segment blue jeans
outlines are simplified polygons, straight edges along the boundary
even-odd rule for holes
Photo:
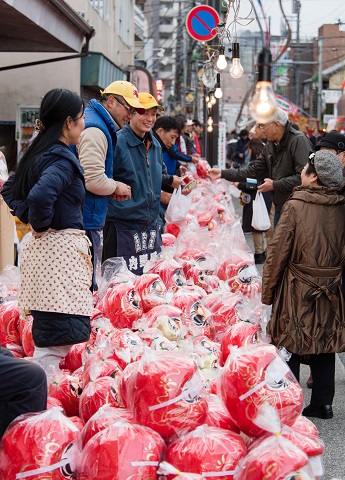
[[[101,230],[86,230],[86,234],[89,239],[91,242],[91,252],[93,268],[92,287],[92,291],[97,291],[98,287],[96,279],[97,266],[99,258],[99,254],[101,249],[101,236],[100,234]]]

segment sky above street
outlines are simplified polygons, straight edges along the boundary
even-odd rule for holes
[[[317,36],[318,29],[322,24],[329,23],[337,23],[339,18],[344,23],[343,27],[345,30],[345,0],[300,0],[301,4],[300,19],[300,38],[303,39],[306,37],[311,38]],[[270,16],[271,35],[279,35],[282,16],[280,9],[278,0],[262,0],[262,4],[267,17]],[[291,30],[296,33],[296,15],[292,15],[292,6],[293,0],[283,0],[282,5],[290,23]]]

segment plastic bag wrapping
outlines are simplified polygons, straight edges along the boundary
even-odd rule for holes
[[[186,286],[175,292],[170,303],[174,306],[179,308],[184,312],[185,316],[186,325],[189,331],[193,336],[204,335],[208,336],[212,340],[215,335],[215,330],[213,325],[211,312],[204,306],[202,299],[206,297],[206,292],[201,287],[195,286]]]
[[[20,345],[20,338],[19,323],[20,313],[16,299],[0,304],[0,343],[5,347],[7,343]]]
[[[80,397],[79,406],[79,415],[85,423],[97,412],[100,407],[106,404],[109,404],[115,407],[119,408],[123,407],[122,401],[119,392],[119,379],[114,379],[108,376],[104,377],[100,377],[88,384],[84,389]]]
[[[75,474],[79,459],[80,433],[76,425],[62,413],[60,407],[55,407],[41,413],[22,415],[12,422],[6,431],[2,439],[2,447],[0,451],[0,479],[13,480],[24,478],[59,480],[70,478]]]
[[[51,375],[51,380],[48,385],[48,395],[56,398],[61,401],[61,403],[67,416],[71,417],[79,414],[79,400],[83,389],[83,385],[82,385],[78,376],[73,375],[69,375],[58,369],[54,370],[54,375]]]
[[[100,377],[109,376],[115,378],[122,375],[122,369],[120,366],[118,361],[109,357],[112,351],[105,349],[105,351],[96,350],[92,355],[90,355],[85,363],[83,371],[83,386],[86,387],[90,381],[93,381]]]
[[[156,472],[164,451],[165,445],[163,439],[154,431],[149,428],[124,421],[117,421],[108,427],[100,431],[89,440],[83,450],[80,469],[80,480],[112,480],[115,478],[119,480],[136,479],[134,478],[153,480],[157,478]]]
[[[167,289],[171,289],[175,291],[179,288],[183,287],[186,283],[186,279],[183,270],[182,266],[173,258],[163,256],[165,257],[154,265],[150,267],[150,271],[158,274],[164,283]]]
[[[164,461],[162,462],[161,462],[157,471],[157,474],[165,476],[161,478],[166,478],[166,476],[170,474],[173,478],[173,480],[206,480],[206,478],[201,475],[186,472],[182,472],[176,468],[172,465],[165,461]]]
[[[207,425],[202,425],[168,445],[166,455],[166,461],[182,471],[200,474],[206,477],[211,477],[217,480],[228,479],[233,479],[235,469],[240,459],[245,455],[247,450],[244,442],[239,434],[216,427],[212,427]],[[169,475],[167,479],[172,479],[173,475]]]
[[[302,390],[285,361],[281,358],[277,349],[272,345],[262,345],[250,345],[238,348],[234,347],[231,351],[218,377],[218,384],[217,389],[233,421],[246,435],[254,437],[262,436],[265,432],[254,422],[258,412],[258,408],[264,401],[276,407],[281,423],[291,426],[300,414],[304,403]]]
[[[91,438],[99,432],[103,430],[117,421],[121,420],[124,421],[133,422],[133,418],[131,414],[128,409],[122,408],[116,408],[108,404],[106,404],[99,409],[87,422],[81,432],[82,446],[84,447]]]
[[[110,287],[118,283],[126,282],[130,282],[134,283],[136,276],[129,270],[125,261],[123,257],[113,257],[108,259],[102,264],[101,269],[102,275],[98,282],[98,295],[99,299],[102,299]]]
[[[246,321],[240,321],[235,324],[231,326],[227,329],[221,342],[220,351],[220,365],[223,366],[233,346],[240,347],[250,345],[267,343],[267,337],[263,334],[261,330],[260,325]]]
[[[134,284],[136,290],[140,296],[142,303],[143,311],[148,312],[152,308],[166,303],[166,287],[160,277],[158,273],[146,273],[137,278]]]
[[[206,179],[207,177],[207,172],[211,167],[207,160],[199,160],[199,161],[196,165],[196,171],[199,177],[203,179]]]
[[[264,231],[268,230],[271,226],[269,215],[263,195],[261,192],[257,191],[256,196],[253,202],[253,211],[252,220],[251,224],[253,228],[260,231]]]
[[[313,422],[306,417],[300,415],[293,424],[292,427],[295,430],[305,435],[311,436],[313,437],[317,437],[319,436],[319,432],[317,428]]]
[[[153,351],[146,347],[142,358],[139,362],[138,368],[134,369],[129,380],[126,385],[126,393],[127,405],[137,423],[148,426],[158,432],[166,440],[176,434],[180,435],[203,423],[207,412],[207,403],[205,397],[203,383],[193,360],[185,355],[175,351]]]
[[[83,356],[88,347],[88,342],[85,342],[77,344],[73,344],[67,355],[61,360],[59,365],[61,369],[67,369],[73,372],[79,368],[83,365]]]
[[[153,328],[159,330],[168,340],[177,341],[186,336],[187,331],[184,312],[181,309],[170,305],[161,305],[153,308],[140,320],[132,326],[142,332],[141,337],[145,336],[145,330]],[[153,329],[150,345],[157,333]],[[149,336],[146,336],[146,340],[148,340]]]
[[[185,223],[185,220],[192,202],[192,198],[190,196],[186,196],[182,194],[181,186],[180,188],[174,190],[168,205],[165,215],[165,219],[168,223],[172,223],[177,225],[181,225]]]
[[[98,316],[91,320],[91,333],[89,341],[89,346],[91,343],[91,345],[95,343],[98,335],[108,335],[114,331],[115,331],[115,327],[112,324],[109,319],[105,317],[102,314]]]
[[[134,321],[138,320],[142,316],[143,312],[141,298],[132,282],[122,282],[114,285],[108,290],[103,300],[102,305],[104,315],[110,320],[114,327],[119,328],[131,328]]]
[[[243,301],[243,297],[240,293],[226,292],[219,295],[216,293],[210,295],[204,299],[204,304],[207,309],[209,309],[212,315],[212,319],[215,330],[215,338],[217,341],[221,341],[228,327],[235,324],[237,322],[241,320],[237,312],[238,308]]]
[[[10,265],[6,265],[0,273],[0,305],[5,302],[16,300],[18,298],[18,294],[20,283],[20,274],[19,267],[14,266]]]
[[[31,316],[27,316],[25,320],[21,318],[20,319],[19,323],[20,337],[20,341],[24,350],[25,354],[28,358],[33,356],[35,347],[32,334],[33,317]]]
[[[205,424],[210,426],[222,428],[223,429],[232,431],[236,433],[240,433],[240,431],[231,418],[229,414],[221,400],[219,396],[215,394],[209,394],[207,398],[208,406],[208,412],[205,420]]]
[[[162,246],[164,247],[171,246],[175,243],[176,239],[176,236],[171,233],[163,233],[162,236]]]
[[[220,346],[218,343],[211,341],[208,337],[204,335],[200,335],[193,339],[193,351],[196,355],[196,362],[198,366],[201,370],[208,369],[213,370],[216,376],[218,369],[220,350]]]
[[[122,370],[130,363],[139,360],[142,356],[144,345],[140,338],[138,334],[129,329],[120,329],[116,330],[110,334],[107,340],[107,344],[111,351],[111,358],[117,361]]]
[[[256,417],[253,422],[262,430],[268,432],[269,436],[256,440],[249,452],[239,463],[235,475],[235,480],[261,480],[269,477],[279,480],[283,480],[287,478],[300,478],[304,480],[314,480],[315,478],[309,464],[308,457],[304,452],[282,434],[278,410],[264,401],[258,408]]]

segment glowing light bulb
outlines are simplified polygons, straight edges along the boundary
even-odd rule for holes
[[[215,96],[212,96],[210,100],[211,105],[215,105],[216,104],[216,100]]]
[[[252,118],[259,123],[266,123],[274,120],[276,109],[276,101],[271,82],[271,66],[272,56],[270,50],[266,48],[263,48],[258,57],[258,80],[256,85],[255,92],[249,104],[249,108]]]
[[[205,99],[207,103],[208,102],[210,101],[210,97],[207,95]]]
[[[217,68],[220,70],[224,70],[227,66],[227,61],[224,54],[220,54],[217,61]]]
[[[266,81],[259,81],[256,86],[255,92],[250,102],[249,107],[251,114],[252,118],[258,122],[266,123],[274,119],[275,114],[276,110],[276,102],[274,94],[271,83]]]
[[[242,77],[243,73],[243,68],[240,61],[240,58],[238,58],[234,57],[232,60],[231,66],[229,70],[230,76],[234,78],[238,78]]]
[[[213,130],[213,127],[214,126],[210,125],[207,127],[207,130],[210,134]]]
[[[220,87],[217,87],[215,91],[214,96],[216,99],[220,99],[223,95],[223,93]]]
[[[212,104],[211,101],[208,101],[207,105],[208,109],[211,109],[212,108]]]
[[[207,121],[207,123],[209,126],[213,125],[213,118],[210,116]]]

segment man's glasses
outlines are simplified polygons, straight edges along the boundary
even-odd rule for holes
[[[259,123],[258,128],[262,130],[266,128],[268,126],[276,122],[273,121],[266,124],[260,124]]]
[[[117,97],[113,96],[117,102],[125,108],[128,112],[129,113],[133,115],[135,112],[136,114],[136,110],[131,107],[120,101]]]

